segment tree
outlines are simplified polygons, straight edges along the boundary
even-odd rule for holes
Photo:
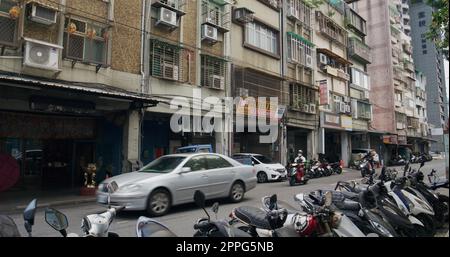
[[[427,34],[428,38],[435,41],[437,47],[442,51],[448,61],[449,57],[449,33],[448,29],[449,21],[449,0],[428,0],[428,4],[433,8],[432,21],[429,27],[429,31]]]

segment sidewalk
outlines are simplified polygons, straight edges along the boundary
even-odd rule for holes
[[[90,203],[95,202],[96,199],[95,196],[80,196],[79,190],[61,191],[33,191],[22,191],[0,192],[0,214],[6,214],[8,215],[20,213],[25,209],[29,202],[36,198],[37,202],[38,209],[42,209],[51,206],[56,206],[73,205],[85,203]]]

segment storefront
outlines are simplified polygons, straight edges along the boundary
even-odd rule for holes
[[[144,104],[157,104],[149,99],[133,93],[115,91],[109,87],[98,85],[92,86],[88,84],[83,85],[62,81],[49,81],[11,74],[5,75],[0,74],[0,154],[11,156],[18,164],[19,181],[10,190],[34,190],[77,189],[84,185],[84,172],[89,164],[95,164],[97,172],[95,181],[100,182],[107,176],[116,175],[129,170],[124,170],[129,148],[135,148],[136,146],[124,141],[124,135],[131,139],[131,135],[126,133],[131,123],[129,116],[133,109]]]
[[[276,129],[275,137],[276,140],[272,143],[262,143],[260,137],[270,134],[264,131],[258,121],[258,118],[264,111],[266,116],[265,125],[270,125],[269,119],[278,119],[278,106],[270,107],[270,97],[278,97],[278,105],[282,105],[282,81],[280,77],[272,75],[249,68],[235,66],[233,69],[233,95],[236,97],[242,97],[243,101],[239,104],[242,108],[235,109],[236,116],[233,129],[234,133],[232,137],[232,145],[233,153],[253,153],[262,154],[278,162],[282,160],[282,148],[284,148],[282,141],[282,131],[283,129],[278,120],[276,126],[269,128],[272,130]],[[243,131],[239,130],[236,125],[236,119],[240,119],[245,122]],[[245,101],[246,97],[252,97],[255,101],[255,107]],[[265,105],[256,103],[259,97],[263,97],[267,100]]]
[[[330,113],[322,112],[320,116],[321,127],[319,130],[319,146],[321,146],[319,152],[324,154],[327,159],[331,162],[337,162],[343,159],[345,167],[350,162],[351,150],[351,138],[350,133],[352,129],[352,118],[346,115],[341,115]]]

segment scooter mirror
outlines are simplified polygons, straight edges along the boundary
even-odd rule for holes
[[[29,236],[31,236],[32,228],[33,224],[34,226],[35,211],[36,213],[37,203],[37,199],[33,199],[28,205],[24,211],[23,215],[24,219],[24,225],[27,232],[28,232]]]
[[[297,194],[294,196],[294,200],[300,202],[304,201],[304,194]]]
[[[45,212],[45,221],[53,228],[58,231],[65,237],[67,236],[66,230],[68,226],[68,221],[66,215],[52,208],[47,208]]]
[[[272,210],[277,209],[277,195],[275,194],[270,197],[269,205],[269,209]]]
[[[423,160],[420,165],[420,169],[421,168],[425,165],[425,162]]]
[[[331,206],[332,202],[332,193],[329,191],[327,191],[324,196],[325,197],[325,201],[324,205],[327,207]]]
[[[219,205],[218,201],[217,203],[216,201],[213,205],[211,210],[216,214],[218,213]]]

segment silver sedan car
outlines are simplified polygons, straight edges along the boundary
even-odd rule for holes
[[[109,197],[109,204],[124,206],[126,210],[146,210],[151,216],[161,216],[166,214],[172,206],[180,204],[193,202],[193,198],[195,190],[201,190],[208,199],[228,197],[233,202],[239,202],[243,199],[245,192],[254,188],[257,182],[255,170],[252,166],[244,165],[226,156],[213,153],[200,153],[196,154],[176,154],[163,156],[153,161],[138,171],[123,174],[104,180],[99,186],[97,193],[97,203],[107,205]]]

